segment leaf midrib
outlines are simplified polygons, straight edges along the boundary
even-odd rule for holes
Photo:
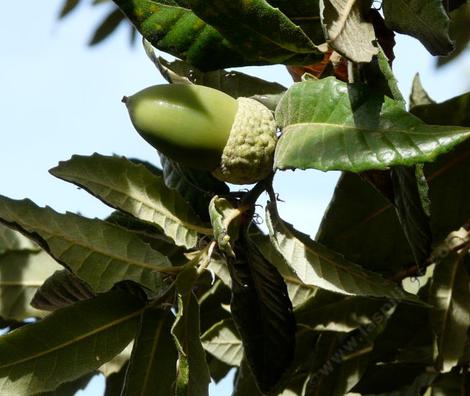
[[[31,360],[36,359],[59,350],[67,347],[108,329],[131,319],[136,316],[141,314],[144,311],[145,307],[144,307],[121,318],[115,320],[103,326],[94,329],[78,337],[68,341],[55,346],[54,347],[27,357],[22,359],[17,360],[8,364],[0,365],[0,370],[6,368],[26,362]]]
[[[415,132],[416,128],[423,127],[427,127],[432,130],[434,128],[439,127],[436,125],[420,124],[412,127],[403,129],[389,128],[380,128],[380,126],[374,127],[359,127],[352,125],[340,124],[321,122],[303,122],[301,123],[295,123],[287,125],[283,129],[285,133],[289,132],[289,128],[305,126],[310,127],[322,127],[333,128],[358,131],[356,132],[359,133],[365,131],[377,134],[390,133],[413,135],[421,136],[424,135],[430,135],[438,133],[443,134],[456,134],[456,131],[461,133],[470,135],[470,129],[466,127],[450,126],[448,127],[453,129],[449,131],[429,132],[424,133],[417,131]]]
[[[112,193],[122,194],[124,196],[146,207],[151,211],[158,213],[165,218],[167,218],[175,224],[179,224],[190,230],[206,235],[212,235],[212,229],[192,224],[174,216],[170,211],[166,211],[152,205],[146,200],[140,200],[133,195],[129,194],[132,190],[124,192],[116,187],[93,178],[87,178],[78,176],[59,170],[59,172],[56,171],[57,174],[73,182],[95,195],[94,191],[86,185],[87,182],[95,184],[99,188],[107,190]],[[125,210],[120,207],[111,203],[109,199],[97,195],[98,198],[106,202],[106,204],[110,205],[118,209]],[[129,211],[125,211],[132,215]],[[162,204],[163,208],[166,207]],[[145,221],[145,219],[140,219]]]

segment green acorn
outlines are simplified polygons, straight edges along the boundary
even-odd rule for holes
[[[268,176],[272,169],[274,152],[277,138],[275,121],[270,110],[260,103],[252,99],[246,98],[235,99],[220,91],[205,86],[168,84],[149,87],[129,97],[124,97],[123,101],[127,106],[133,126],[145,140],[162,153],[172,159],[192,168],[211,171],[215,177],[220,180],[236,184],[249,184],[254,183]]]

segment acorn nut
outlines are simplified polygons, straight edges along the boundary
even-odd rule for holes
[[[122,98],[129,112],[132,123],[142,137],[164,155],[189,167],[211,171],[214,176],[220,180],[236,184],[249,184],[254,183],[268,176],[272,169],[276,140],[276,125],[271,111],[262,104],[250,98],[234,98],[218,90],[198,85],[165,84],[149,87],[132,96]]]

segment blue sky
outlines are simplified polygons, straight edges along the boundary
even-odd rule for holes
[[[28,197],[40,205],[49,205],[61,212],[68,210],[92,217],[103,217],[111,211],[87,193],[49,175],[47,171],[61,160],[66,160],[74,154],[116,154],[139,158],[153,162],[158,161],[155,151],[134,132],[120,98],[148,86],[164,82],[138,45],[132,48],[128,44],[128,29],[122,25],[115,37],[92,49],[85,46],[93,29],[107,12],[108,6],[90,7],[86,2],[63,22],[56,20],[63,0],[13,2],[2,0],[3,21],[0,25],[0,135],[1,139],[0,164],[0,194],[20,199]],[[399,36],[394,69],[404,96],[408,96],[413,76],[419,70],[424,86],[434,99],[441,101],[468,90],[470,78],[470,55],[466,55],[458,62],[437,71],[433,60],[416,40]],[[332,193],[337,174],[312,171],[304,172],[283,172],[276,176],[275,186],[285,203],[280,206],[281,215],[304,232],[314,235]],[[287,85],[291,84],[289,74],[280,66],[256,68],[244,68],[245,72]],[[82,395],[100,395],[103,384],[101,380],[97,380]],[[217,389],[211,387],[211,396],[225,395],[229,394],[229,383]]]

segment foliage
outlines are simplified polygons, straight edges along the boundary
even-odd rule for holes
[[[470,309],[470,92],[439,104],[431,100],[416,78],[408,111],[397,86],[388,60],[393,58],[392,29],[416,37],[435,55],[447,56],[452,47],[448,11],[456,12],[470,5],[462,1],[383,1],[384,21],[371,7],[371,1],[307,0],[202,1],[192,0],[115,0],[121,11],[114,9],[91,42],[99,42],[126,16],[144,37],[146,53],[170,84],[204,84],[236,97],[251,96],[272,109],[280,132],[272,175],[247,190],[238,190],[214,178],[210,172],[194,170],[161,155],[162,169],[141,161],[117,156],[74,156],[49,171],[55,176],[82,188],[116,210],[108,219],[90,219],[74,213],[61,214],[28,201],[0,197],[0,315],[4,333],[0,338],[0,395],[73,394],[100,371],[106,376],[106,395],[207,395],[210,380],[219,381],[232,369],[236,371],[233,395],[424,395],[468,394]],[[279,217],[273,179],[277,170],[311,169],[343,171],[315,239],[302,233]],[[299,82],[288,88],[223,68],[274,63],[293,65],[289,70]],[[265,214],[267,234],[256,225],[255,204],[263,191],[270,195]],[[181,58],[171,63],[155,56],[152,46]],[[66,16],[80,1],[67,1],[61,15]],[[418,291],[410,292],[403,286],[419,277]]]

